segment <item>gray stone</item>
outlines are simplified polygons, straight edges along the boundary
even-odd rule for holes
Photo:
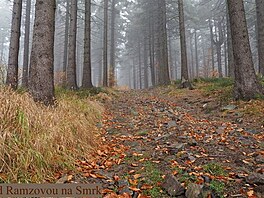
[[[184,149],[185,145],[184,143],[177,143],[173,144],[168,147],[169,153],[174,155],[175,154],[176,154]]]
[[[211,182],[211,178],[205,175],[203,176],[202,176],[204,180],[205,183],[210,183]]]
[[[246,129],[246,132],[254,134],[258,134],[259,132],[255,129]]]
[[[164,182],[162,184],[162,188],[171,196],[179,196],[184,195],[185,191],[184,187],[181,184],[176,178],[176,177],[170,174],[166,175]]]
[[[67,183],[68,181],[68,175],[66,174],[62,176],[56,183],[59,184]]]
[[[264,185],[259,185],[261,186],[258,186],[254,188],[254,192],[256,193],[258,197],[264,197]]]
[[[216,129],[216,133],[219,134],[223,134],[225,131],[225,127],[219,127]]]
[[[191,162],[195,162],[196,160],[196,158],[194,156],[190,155],[188,157]]]
[[[258,155],[256,158],[256,162],[260,164],[264,163],[264,156],[262,155]]]
[[[169,147],[174,148],[175,148],[179,150],[185,149],[184,148],[185,144],[183,143],[177,143],[173,144]]]
[[[236,121],[236,123],[241,123],[239,124],[243,123],[243,118],[237,118]]]
[[[234,110],[238,107],[235,105],[228,105],[226,106],[221,108],[222,111],[229,111]]]
[[[200,193],[201,195],[202,190],[201,186],[197,184],[191,183],[190,185],[189,183],[187,190],[185,194],[187,198],[199,198]]]
[[[129,189],[129,182],[126,180],[120,180],[119,182],[118,180],[119,193],[122,194],[127,193],[132,196],[133,195],[133,191]]]
[[[168,128],[172,128],[177,126],[177,125],[176,121],[169,121],[168,124]]]
[[[199,198],[206,198],[211,197],[212,198],[216,198],[215,194],[214,194],[209,186],[205,186],[202,188],[201,195],[200,193]]]
[[[246,180],[249,184],[264,185],[264,174],[257,173],[253,173],[247,177]]]
[[[194,139],[189,139],[188,141],[188,145],[191,146],[197,146],[197,141]]]

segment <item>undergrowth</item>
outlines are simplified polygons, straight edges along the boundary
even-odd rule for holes
[[[0,181],[5,183],[30,182],[35,182],[37,183],[47,181],[54,182],[54,173],[66,169],[73,169],[76,159],[87,156],[97,145],[99,133],[96,127],[96,123],[100,120],[100,116],[103,110],[99,103],[91,101],[82,95],[66,91],[62,95],[62,90],[59,94],[56,107],[46,107],[40,104],[35,103],[31,97],[27,93],[22,91],[18,93],[6,88],[0,88],[0,128],[1,132],[0,139]]]
[[[202,78],[194,80],[194,81],[198,88],[198,89],[202,90],[204,96],[213,96],[217,97],[218,101],[219,101],[220,105],[225,105],[229,103],[233,98],[233,86],[234,82],[233,79],[229,78]]]

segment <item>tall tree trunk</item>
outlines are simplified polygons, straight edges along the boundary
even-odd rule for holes
[[[230,25],[230,21],[228,12],[228,8],[227,10],[227,17],[226,15],[227,21],[227,39],[228,61],[228,76],[232,78],[236,77],[235,76],[234,71],[234,58],[232,42],[231,33]]]
[[[213,30],[213,26],[210,18],[209,22],[210,36],[211,51],[212,70],[213,75],[214,75],[215,67],[214,50],[214,41],[213,34],[214,36]]]
[[[104,0],[104,33],[103,46],[104,44],[103,51],[103,86],[107,87],[108,85],[108,0]]]
[[[12,87],[13,89],[17,89],[18,83],[18,62],[19,50],[20,30],[21,22],[22,4],[22,0],[14,0],[13,7],[12,21],[11,30],[10,44],[9,51],[8,65],[7,76],[7,82],[6,80],[7,85]]]
[[[213,41],[216,47],[217,56],[218,68],[218,74],[221,79],[223,77],[222,66],[222,46],[224,42],[223,32],[222,25],[222,19],[219,18],[217,22],[217,25],[214,25],[217,27],[218,31],[218,36],[214,39],[213,37]],[[216,34],[217,35],[217,31]]]
[[[194,33],[195,35],[195,57],[196,71],[196,78],[200,77],[199,76],[199,67],[198,52],[198,40],[197,35],[197,31],[196,29]]]
[[[115,28],[116,14],[115,7],[116,1],[114,0],[112,0],[111,9],[112,10],[111,17],[111,45],[110,54],[110,76],[109,85],[110,87],[114,87],[115,85],[115,80],[116,82],[115,75],[115,47],[116,49],[115,40]]]
[[[225,77],[228,77],[228,62],[227,47],[227,42],[225,42],[224,45],[224,53],[225,67]]]
[[[70,0],[66,0],[66,13],[65,22],[64,39],[64,43],[63,60],[63,83],[62,81],[63,86],[65,86],[67,82],[66,81],[66,75],[68,59],[68,48],[69,32],[69,27],[70,11]]]
[[[161,55],[160,59],[161,77],[160,81],[161,85],[169,85],[170,83],[169,69],[168,60],[168,49],[167,32],[167,28],[166,23],[167,25],[166,8],[166,1],[164,0],[160,0],[161,18],[161,25],[160,34],[161,36],[160,41]]]
[[[25,26],[25,30],[24,47],[23,64],[23,69],[22,82],[22,86],[24,87],[28,87],[28,74],[29,56],[29,47],[30,29],[30,24],[31,4],[31,0],[27,0],[26,7],[26,13]]]
[[[0,60],[2,64],[4,62],[3,58],[4,54],[4,50],[5,36],[3,32],[2,31],[1,38],[1,49]]]
[[[225,73],[225,77],[229,76],[228,75],[228,64],[227,49],[227,39],[224,39],[225,40],[224,43],[224,59]],[[224,37],[226,38],[226,30],[224,27]]]
[[[152,41],[153,41],[153,31],[151,23],[150,25],[149,40],[149,58],[150,66],[151,78],[152,86],[155,86],[155,81],[156,83],[155,76],[154,60],[153,58],[154,54],[153,56],[153,45],[154,45]]]
[[[133,85],[134,89],[137,89],[137,85],[136,74],[136,67],[134,57],[132,61],[133,61],[133,80],[134,84]]]
[[[76,75],[77,71],[76,60],[76,46],[77,28],[77,0],[71,0],[71,5],[70,24],[69,37],[68,58],[67,77],[67,88],[70,89],[77,89],[77,79]]]
[[[43,102],[46,105],[53,105],[54,103],[54,55],[54,43],[55,21],[55,0],[36,0],[35,9],[35,18],[33,34],[33,40],[31,56],[30,62],[29,83],[29,90],[33,97],[35,101]]]
[[[139,76],[138,74],[139,78],[139,88],[142,89],[142,71],[141,56],[141,44],[139,39],[138,44],[138,59],[139,65],[138,63],[139,72]]]
[[[86,0],[85,3],[85,23],[84,42],[84,59],[83,70],[82,87],[85,88],[91,88],[93,87],[92,83],[91,64],[91,0]]]
[[[191,83],[189,81],[188,69],[187,56],[186,41],[185,30],[184,17],[183,0],[178,0],[179,19],[180,34],[181,50],[181,83],[180,88],[190,88],[191,90],[192,86]]]
[[[193,57],[194,59],[193,52],[193,41],[192,43],[193,37],[192,39],[193,36],[191,32],[190,33],[190,42],[189,40],[190,44],[190,53],[191,57],[190,72],[190,78],[192,79],[194,76],[194,64]]]
[[[222,78],[223,77],[222,68],[222,54],[221,49],[222,51],[221,46],[222,45],[217,45],[216,48],[217,52],[217,56],[218,68],[219,77]]]
[[[174,68],[173,62],[172,55],[173,57],[172,52],[172,44],[171,37],[169,34],[168,39],[168,46],[169,50],[168,48],[169,52],[169,73],[170,79],[173,79],[174,74],[173,71],[174,73],[173,66]]]
[[[98,71],[98,86],[102,86],[103,84],[103,49],[102,47],[99,54],[101,55],[99,55],[98,68],[99,68]]]
[[[144,43],[144,88],[148,88],[149,87],[148,80],[148,61],[147,46],[147,39],[145,36]]]
[[[263,77],[264,73],[264,1],[262,0],[256,0],[256,4],[257,18],[257,32],[258,44],[258,48],[259,66],[259,72]]]
[[[232,40],[232,42],[234,49],[235,73],[235,84],[234,89],[235,99],[243,99],[248,100],[256,97],[257,94],[263,94],[264,92],[259,82],[258,82],[254,68],[252,56],[249,41],[245,12],[243,0],[228,0],[228,7],[230,19]]]

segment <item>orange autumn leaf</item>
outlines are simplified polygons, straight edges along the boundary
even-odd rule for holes
[[[137,174],[133,175],[134,179],[139,179],[141,176],[141,174]]]
[[[106,179],[106,177],[102,175],[98,174],[94,174],[90,173],[90,175],[91,177],[96,179],[97,178],[102,179]]]
[[[112,194],[109,194],[103,197],[106,198],[118,198],[118,195],[114,193],[110,193]]]
[[[135,170],[131,170],[130,172],[129,170],[129,174],[132,174],[136,172]]]
[[[134,186],[136,186],[138,184],[138,180],[134,180],[130,179],[127,181],[130,181],[128,182]]]
[[[134,187],[129,187],[129,189],[135,192],[140,192],[142,191],[138,188]]]
[[[106,161],[105,164],[106,167],[110,167],[114,164],[110,161]]]
[[[119,176],[115,175],[113,177],[114,181],[119,181]]]
[[[153,188],[153,186],[147,184],[143,184],[141,188],[143,190],[149,190]]]
[[[103,194],[112,193],[113,193],[113,190],[107,189],[103,189],[101,193]]]
[[[143,195],[144,194],[139,194],[138,198],[151,198],[151,196]]]
[[[132,198],[132,196],[130,194],[126,193],[125,193],[121,195],[118,195],[118,198]]]
[[[247,192],[247,195],[250,197],[254,195],[254,191],[252,190],[251,190]]]

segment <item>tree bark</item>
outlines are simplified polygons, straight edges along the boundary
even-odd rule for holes
[[[108,85],[108,0],[104,0],[104,37],[103,46],[104,44],[103,51],[103,86],[107,87]]]
[[[218,35],[217,37],[217,32],[214,34],[216,34],[216,38],[214,39],[213,37],[213,43],[215,44],[216,48],[217,57],[218,69],[218,74],[221,79],[223,77],[222,66],[222,47],[224,40],[223,36],[222,19],[219,18],[217,22],[217,25],[214,25],[217,27],[218,31]]]
[[[25,26],[25,30],[24,47],[23,64],[23,68],[22,83],[22,87],[28,87],[28,74],[29,56],[29,47],[30,29],[30,24],[31,4],[31,0],[27,0],[26,7],[26,13]]]
[[[84,59],[83,70],[82,87],[85,88],[91,88],[93,87],[92,82],[91,60],[91,0],[86,0],[85,3],[85,23],[84,42]]]
[[[234,58],[232,42],[230,26],[230,21],[229,17],[228,10],[227,11],[227,37],[228,59],[228,76],[232,78],[236,77],[235,76],[234,71]]]
[[[198,42],[197,35],[197,31],[196,29],[194,33],[195,35],[195,56],[196,70],[196,78],[199,78],[199,67],[198,52]]]
[[[153,50],[153,31],[152,24],[148,25],[150,26],[149,35],[149,58],[150,66],[151,78],[152,86],[155,86],[156,82],[155,73],[154,63],[153,52],[152,48]]]
[[[254,68],[251,50],[250,48],[249,39],[247,28],[244,5],[242,0],[227,0],[231,27],[232,42],[234,50],[235,72],[235,80],[234,93],[235,99],[241,99],[248,100],[254,98],[259,94],[263,94],[263,90],[259,82],[258,82]]]
[[[54,42],[55,20],[55,0],[36,0],[35,9],[35,18],[33,34],[33,40],[31,56],[30,62],[29,83],[29,91],[33,97],[35,101],[41,102],[47,105],[53,105],[55,97],[54,94]]]
[[[186,41],[185,30],[184,17],[183,0],[178,0],[179,18],[180,35],[181,49],[181,83],[180,88],[188,88],[192,89],[192,86],[190,82],[189,81],[188,69],[187,58]]]
[[[141,56],[141,44],[139,39],[138,41],[138,61],[139,65],[138,63],[139,73],[138,77],[139,75],[139,88],[142,89],[142,71]]]
[[[256,0],[256,4],[257,18],[257,28],[258,48],[259,66],[259,72],[263,77],[264,73],[264,1],[262,0]]]
[[[115,47],[116,49],[115,40],[115,28],[116,14],[115,7],[116,1],[114,0],[112,0],[111,9],[112,10],[111,17],[111,45],[110,54],[110,76],[109,85],[110,87],[114,87],[115,85],[115,80],[116,82],[115,75]]]
[[[146,90],[149,86],[148,81],[148,61],[147,46],[147,38],[145,38],[144,41],[144,87]]]
[[[209,26],[210,32],[210,36],[211,40],[210,38],[211,48],[211,56],[212,70],[213,75],[215,70],[215,66],[214,51],[214,45],[213,30],[213,26],[210,18],[209,21]]]
[[[11,30],[10,44],[9,51],[8,66],[7,75],[7,79],[6,83],[9,87],[10,85],[12,89],[17,89],[18,83],[18,61],[19,51],[20,31],[21,22],[22,4],[22,0],[14,0],[13,7],[12,21]]]
[[[66,0],[66,14],[65,21],[64,42],[63,60],[63,86],[65,86],[67,82],[66,80],[66,76],[68,59],[68,49],[69,33],[69,23],[70,15],[69,17],[70,13],[69,15],[70,9],[70,3],[69,1],[71,0]]]
[[[160,46],[158,47],[162,48],[160,50],[161,54],[160,59],[160,66],[161,70],[160,83],[162,85],[169,85],[170,83],[169,69],[168,60],[168,50],[167,31],[167,27],[166,6],[166,1],[164,0],[160,0],[161,18],[160,37],[161,35],[160,42]]]
[[[76,68],[77,70],[76,61],[76,46],[77,28],[77,0],[71,0],[70,17],[70,24],[69,35],[68,58],[67,77],[67,88],[70,89],[77,89]]]

